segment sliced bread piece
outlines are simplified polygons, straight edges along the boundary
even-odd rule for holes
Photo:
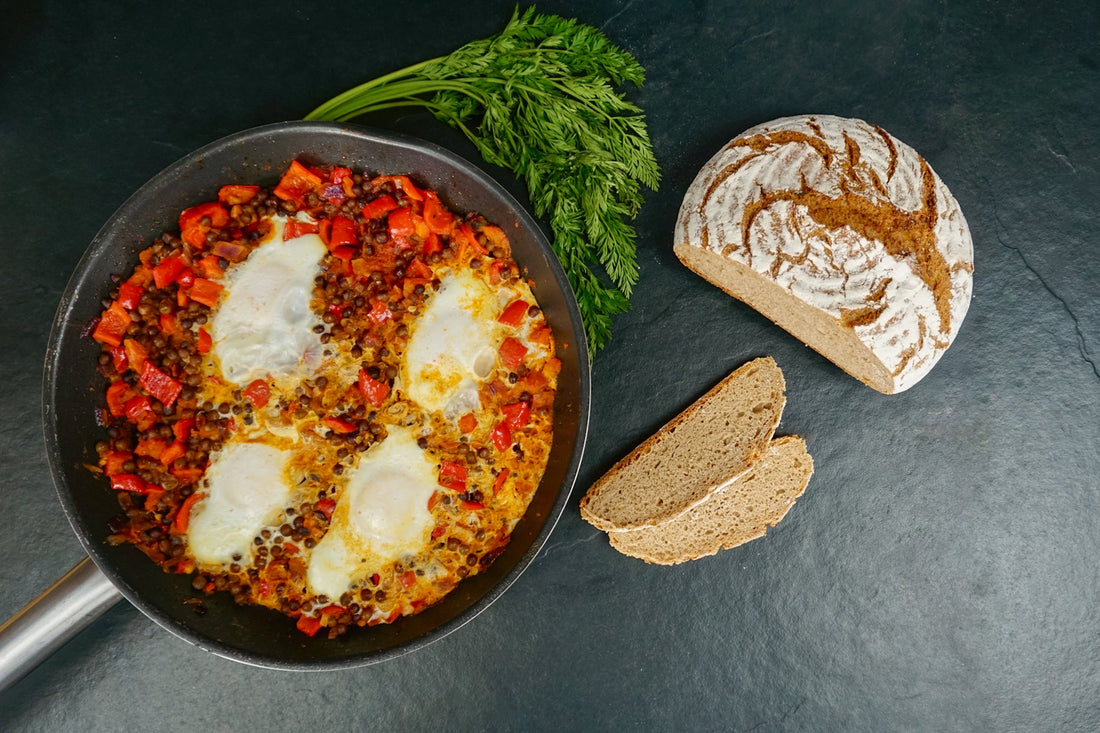
[[[728,376],[614,466],[590,488],[580,505],[582,517],[597,528],[610,531],[653,526],[673,519],[705,499],[717,488],[743,472],[765,449],[779,423],[785,402],[783,374],[773,359],[765,357],[747,363]]]
[[[715,554],[720,550],[734,547],[765,535],[767,527],[776,525],[786,514],[806,488],[813,472],[813,463],[802,438],[787,436],[773,441],[763,455],[748,471],[715,492],[703,502],[676,518],[658,526],[628,531],[609,532],[610,543],[619,552],[654,564],[671,565]]]

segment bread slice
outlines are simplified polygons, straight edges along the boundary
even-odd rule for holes
[[[767,527],[776,525],[787,513],[806,488],[813,472],[813,462],[802,438],[788,436],[774,440],[758,461],[746,472],[715,492],[707,499],[678,517],[658,526],[628,531],[609,532],[610,544],[619,552],[654,564],[671,565],[715,554],[720,550],[734,547],[765,535]]]
[[[967,311],[972,292],[973,250],[969,228],[955,198],[921,155],[879,127],[860,120],[821,115],[807,115],[773,120],[742,133],[707,162],[686,192],[675,227],[674,252],[686,266],[731,295],[745,302],[856,378],[882,393],[896,393],[912,387],[929,372],[953,341]]]
[[[766,447],[779,423],[785,403],[785,384],[781,370],[772,358],[764,357],[749,362],[733,372],[615,465],[590,488],[580,505],[582,517],[597,528],[610,531],[654,526],[673,519],[705,499],[717,488],[746,470]]]

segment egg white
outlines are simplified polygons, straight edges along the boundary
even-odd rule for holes
[[[213,456],[205,475],[205,484],[202,490],[207,496],[193,507],[188,527],[187,538],[192,556],[201,564],[227,565],[237,560],[246,566],[250,564],[253,541],[263,528],[273,524],[288,505],[292,492],[285,477],[285,469],[291,453],[263,443],[230,443]]]
[[[357,467],[346,475],[346,483],[326,535],[313,550],[309,560],[307,583],[314,593],[337,599],[374,568],[426,548],[434,525],[432,516],[427,507],[428,501],[438,487],[435,466],[418,446],[414,434],[407,428],[391,426],[386,438],[363,454]]]
[[[307,234],[282,242],[285,217],[274,217],[271,238],[251,253],[247,260],[227,272],[225,280],[226,295],[219,305],[211,326],[213,350],[226,380],[242,386],[259,377],[278,377],[300,372],[306,377],[320,365],[322,349],[319,334],[313,331],[322,321],[310,308],[314,280],[321,272],[321,260],[327,249],[318,235]]]

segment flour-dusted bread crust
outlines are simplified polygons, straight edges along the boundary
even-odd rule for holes
[[[879,127],[860,120],[820,115],[783,118],[752,128],[729,143],[702,168],[684,197],[675,230],[674,252],[690,269],[760,312],[865,384],[887,394],[906,390],[925,376],[952,342],[968,309],[972,291],[973,249],[968,227],[956,200],[921,155]]]
[[[717,488],[748,469],[750,465],[765,449],[779,423],[785,403],[783,374],[773,359],[765,357],[750,362],[733,372],[614,466],[590,488],[580,505],[582,517],[599,529],[610,530],[633,529],[656,525],[676,517],[705,499]]]
[[[704,501],[676,518],[655,527],[609,533],[610,543],[619,552],[654,564],[671,565],[715,554],[720,550],[732,548],[765,535],[767,528],[775,526],[787,513],[804,491],[813,473],[813,462],[801,438],[788,436],[774,440],[761,457],[742,475],[716,491]]]

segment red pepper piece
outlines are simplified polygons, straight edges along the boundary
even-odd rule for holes
[[[405,175],[396,175],[394,176],[379,176],[372,180],[372,185],[376,187],[380,186],[388,181],[404,192],[408,197],[418,201],[423,201],[425,197],[423,192]]]
[[[428,236],[424,241],[422,249],[422,254],[427,257],[435,253],[442,252],[443,247],[440,238],[436,233],[432,232]]]
[[[325,515],[327,519],[331,520],[332,515],[336,507],[336,501],[330,497],[324,497],[317,502],[316,505],[317,509]]]
[[[170,469],[170,473],[178,480],[181,485],[191,485],[197,483],[202,477],[204,473],[204,468],[188,467],[178,467],[174,466]]]
[[[342,183],[344,178],[350,177],[353,174],[350,168],[337,166],[332,169],[329,176],[329,180],[333,183]]]
[[[481,502],[468,501],[464,500],[460,500],[460,505],[462,509],[470,511],[479,511],[485,509],[485,504]]]
[[[177,460],[186,454],[186,447],[182,441],[176,440],[165,448],[161,453],[159,457],[160,462],[166,466],[170,466]]]
[[[181,213],[178,223],[182,232],[202,225],[202,219],[207,216],[210,220],[210,226],[220,228],[226,226],[229,220],[229,213],[220,203],[211,201],[188,208]]]
[[[136,455],[159,459],[169,444],[166,441],[159,438],[147,438],[139,441],[134,451]]]
[[[104,457],[104,473],[108,476],[113,476],[124,473],[124,465],[133,458],[132,454],[128,451],[110,451]]]
[[[119,286],[119,294],[118,301],[126,310],[131,311],[138,307],[142,295],[144,291],[142,287],[133,283],[125,282]]]
[[[163,258],[153,269],[153,274],[154,282],[157,288],[165,288],[175,280],[188,266],[179,255]]]
[[[122,374],[128,367],[129,362],[125,350],[122,346],[108,346],[107,350],[111,357],[112,362],[112,366],[117,374]]]
[[[125,491],[133,493],[147,493],[147,484],[141,477],[135,474],[117,474],[111,477],[111,488],[117,491]]]
[[[358,388],[368,402],[375,407],[381,407],[390,391],[390,386],[386,383],[373,378],[363,369],[359,369]]]
[[[296,160],[291,163],[289,168],[273,191],[274,195],[284,200],[299,201],[310,191],[318,190],[323,184],[322,178]]]
[[[384,194],[364,204],[362,211],[363,218],[370,220],[379,218],[398,208],[398,205],[394,198],[388,194]]]
[[[501,411],[508,426],[512,430],[517,430],[528,424],[530,413],[530,405],[528,402],[520,401],[519,402],[508,404],[501,407]]]
[[[403,573],[399,578],[401,584],[404,589],[408,589],[412,587],[416,584],[417,577],[414,571],[410,570]]]
[[[220,278],[224,275],[224,271],[221,267],[218,256],[210,255],[201,259],[197,264],[201,276],[206,278],[215,280]]]
[[[318,233],[319,228],[317,223],[297,220],[291,220],[286,222],[283,232],[283,241],[288,241],[306,234],[313,234]]]
[[[510,371],[514,371],[521,365],[528,350],[522,343],[511,337],[506,337],[499,349],[500,356],[503,363]]]
[[[495,426],[490,435],[490,437],[495,447],[502,452],[510,448],[513,442],[510,428],[504,420]]]
[[[426,191],[423,206],[423,217],[430,231],[439,235],[449,235],[454,225],[454,215],[444,207],[437,194],[431,191]]]
[[[188,496],[181,505],[174,520],[174,527],[179,534],[183,534],[187,532],[191,515],[194,505],[207,496],[201,492],[195,492]]]
[[[508,468],[503,468],[494,481],[493,490],[494,495],[499,493],[511,472]]]
[[[254,408],[261,408],[267,405],[270,398],[270,386],[264,379],[255,379],[243,391],[243,396],[252,404]]]
[[[476,429],[478,424],[476,416],[471,412],[461,416],[458,423],[459,428],[461,432],[467,434],[472,432]]]
[[[438,483],[446,488],[457,491],[465,491],[468,471],[465,465],[444,460],[445,461],[441,461],[440,472],[438,478]]]
[[[380,324],[391,318],[393,314],[385,304],[378,300],[372,300],[372,308],[367,314],[370,319],[376,323]]]
[[[177,441],[186,442],[196,422],[195,418],[185,418],[176,421],[172,426],[172,431]]]
[[[340,434],[349,434],[356,431],[357,427],[352,423],[337,417],[329,416],[322,419],[321,423],[335,433]]]
[[[204,328],[200,328],[198,331],[198,338],[197,349],[201,354],[209,353],[212,349],[212,338],[208,331]]]
[[[472,229],[466,224],[462,224],[454,230],[452,236],[453,240],[458,243],[459,247],[458,255],[460,260],[465,257],[467,252],[472,252],[471,257],[478,256],[484,256],[489,253],[478,241]]]
[[[396,240],[409,237],[416,233],[415,214],[410,207],[400,207],[389,213],[387,221],[390,237]]]
[[[120,417],[126,414],[126,404],[133,396],[132,390],[128,384],[122,380],[118,380],[110,385],[106,391],[106,399],[108,410],[113,417]]]
[[[197,302],[212,308],[217,305],[221,293],[224,288],[221,284],[205,278],[195,278],[194,282],[189,292],[190,297]]]
[[[428,280],[430,281],[434,275],[430,267],[418,258],[414,258],[406,268],[406,277]]]
[[[315,616],[299,616],[296,626],[298,630],[312,638],[321,628],[321,620]]]
[[[129,314],[120,302],[116,300],[103,313],[92,335],[93,339],[110,346],[119,346],[131,322]]]
[[[245,204],[252,200],[258,193],[261,188],[257,185],[224,185],[219,190],[218,197],[219,201],[225,204],[234,205]]]
[[[143,389],[156,398],[166,407],[171,407],[182,390],[182,385],[177,381],[156,367],[151,360],[146,360],[139,378],[139,383]]]
[[[329,246],[331,250],[342,246],[351,246],[355,247],[359,246],[359,242],[354,221],[347,217],[341,216],[337,216],[332,219],[331,231],[329,237]]]
[[[529,304],[521,299],[517,299],[507,306],[498,319],[498,322],[514,328],[520,325],[529,308]]]
[[[139,430],[147,430],[158,421],[159,418],[153,409],[150,401],[148,397],[144,395],[140,395],[131,398],[125,404],[124,413],[129,421],[138,427]]]

